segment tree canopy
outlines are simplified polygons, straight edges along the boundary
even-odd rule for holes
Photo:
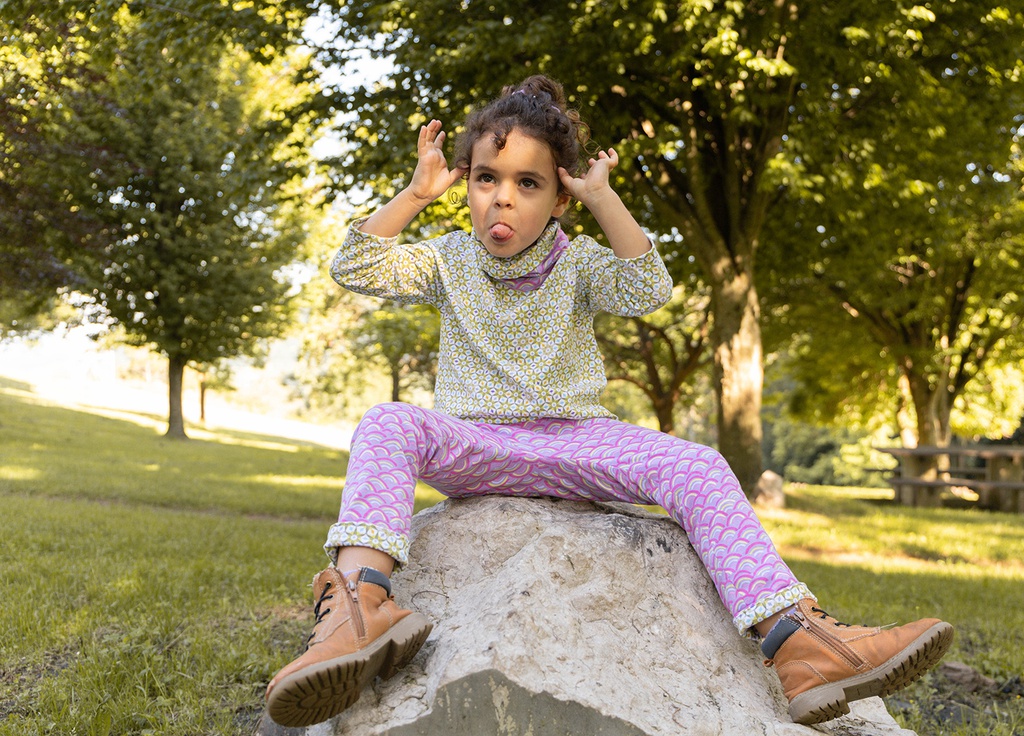
[[[719,409],[719,445],[747,490],[752,490],[761,470],[760,404],[763,379],[760,302],[754,270],[769,215],[782,193],[794,187],[812,189],[816,181],[801,158],[783,150],[786,142],[803,135],[792,124],[817,116],[835,102],[835,80],[908,79],[929,61],[927,39],[955,35],[958,28],[1004,11],[986,3],[957,3],[955,11],[937,14],[907,3],[847,2],[664,3],[659,0],[521,2],[494,5],[426,0],[413,4],[366,0],[336,5],[347,57],[361,61],[369,54],[392,58],[395,68],[382,83],[362,87],[343,101],[350,118],[344,134],[353,143],[345,170],[355,183],[398,184],[411,168],[415,126],[434,116],[451,125],[520,76],[541,71],[561,80],[601,146],[615,145],[624,159],[619,189],[643,222],[658,234],[671,271],[693,258],[710,288],[713,317],[712,345]],[[972,36],[970,43],[1002,70],[1012,70],[1004,51],[1020,44],[1019,24],[1011,19],[1000,37]],[[933,106],[946,103],[926,86],[900,85],[901,105],[923,120]],[[892,104],[886,96],[861,95],[857,104]],[[855,128],[859,120],[834,114],[829,122]]]
[[[774,289],[765,291],[786,340],[795,329],[801,335],[795,367],[803,381],[793,400],[832,419],[837,408],[860,412],[879,399],[911,410],[911,443],[947,444],[951,435],[951,414],[956,403],[993,395],[985,373],[1022,359],[1020,329],[1024,308],[1017,283],[1024,247],[1024,173],[1020,152],[1020,127],[1024,122],[1024,66],[1018,54],[1024,34],[1024,16],[1000,9],[950,3],[905,13],[914,21],[909,28],[883,17],[866,17],[843,32],[873,62],[867,67],[837,67],[832,94],[806,110],[792,125],[787,151],[806,186],[791,187],[770,228],[772,246],[764,265]]]

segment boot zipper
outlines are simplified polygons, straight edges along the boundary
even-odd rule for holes
[[[348,581],[347,585],[351,593],[351,598],[353,613],[352,617],[354,622],[358,640],[363,640],[366,635],[366,631],[365,622],[359,604],[358,581]]]
[[[864,658],[840,640],[829,636],[820,630],[818,626],[809,621],[803,621],[802,624],[809,634],[826,646],[836,651],[847,660],[847,661],[854,669],[858,669],[864,662]]]

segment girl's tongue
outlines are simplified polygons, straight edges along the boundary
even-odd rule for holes
[[[489,233],[492,239],[497,242],[502,242],[508,240],[513,235],[513,231],[507,224],[499,223],[490,228]]]

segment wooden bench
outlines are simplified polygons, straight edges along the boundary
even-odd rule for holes
[[[966,488],[978,495],[978,507],[1014,512],[1024,513],[1024,445],[990,444],[880,448],[876,448],[895,457],[898,464],[888,482],[894,489],[897,502],[908,505],[935,506],[939,504],[943,493]]]
[[[979,495],[978,505],[981,508],[1010,512],[1024,513],[1024,485],[1016,481],[1003,481],[961,477],[950,477],[942,479],[925,479],[900,477],[896,476],[889,479],[889,483],[893,488],[898,502],[904,505],[928,507],[939,506],[942,492],[965,487]]]

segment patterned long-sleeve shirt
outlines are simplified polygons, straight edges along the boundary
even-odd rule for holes
[[[499,280],[532,272],[551,250],[557,228],[554,222],[534,245],[512,258],[493,257],[470,232],[457,231],[419,243],[398,244],[396,238],[383,238],[362,232],[353,224],[330,269],[333,278],[349,290],[406,304],[431,304],[441,312],[439,367],[435,391],[435,408],[449,415],[477,422],[510,423],[544,416],[577,419],[615,416],[599,403],[607,381],[593,326],[595,314],[602,311],[623,316],[643,316],[663,306],[671,296],[672,283],[661,257],[654,248],[637,258],[621,259],[589,237],[576,237],[562,254],[538,290],[517,292]]]

